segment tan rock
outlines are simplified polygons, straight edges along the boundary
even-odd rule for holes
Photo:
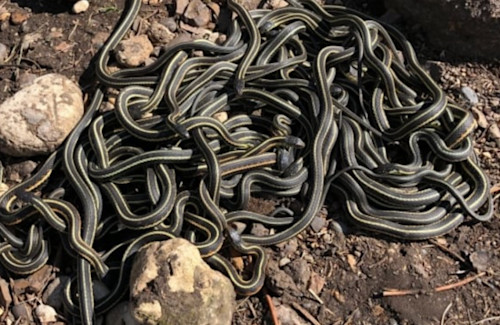
[[[149,35],[152,41],[156,43],[165,44],[169,43],[171,40],[175,38],[176,34],[170,31],[168,27],[157,22],[153,22],[150,27],[149,30]]]
[[[87,0],[80,0],[75,3],[72,8],[73,13],[78,14],[82,13],[88,10],[90,4],[89,3]]]
[[[184,12],[189,3],[189,0],[176,0],[176,14],[178,15],[182,15]]]
[[[232,315],[235,307],[235,294],[231,282],[227,278],[217,271],[212,270],[202,259],[197,248],[185,239],[178,238],[166,241],[151,243],[142,248],[137,254],[132,268],[130,286],[131,313],[140,324],[169,324],[173,325],[190,324],[208,325],[231,324]]]
[[[72,81],[61,74],[48,74],[38,78],[30,85],[19,91],[0,105],[0,152],[14,156],[31,156],[53,152],[64,140],[78,122],[83,114],[84,108],[81,89]]]
[[[204,27],[208,25],[211,19],[211,11],[203,1],[199,0],[193,0],[189,2],[189,3],[184,13],[184,17],[188,22],[194,26],[200,27]]]
[[[140,35],[138,36],[134,36],[130,38],[119,43],[117,50],[116,57],[117,61],[121,64],[127,67],[136,67],[144,63],[146,59],[150,56],[154,49],[152,44],[148,39],[147,35]]]
[[[16,11],[12,13],[11,14],[10,19],[12,24],[17,25],[19,25],[25,22],[29,17],[30,16],[29,13],[22,11]]]

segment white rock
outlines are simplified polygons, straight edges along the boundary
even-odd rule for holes
[[[197,248],[182,237],[166,241],[149,243],[137,253],[131,272],[130,288],[131,314],[140,324],[171,324],[230,325],[235,306],[235,293],[230,280],[217,271],[213,270],[203,261]]]
[[[82,0],[78,1],[74,4],[72,9],[73,13],[77,14],[85,12],[89,7],[89,2],[86,0]]]
[[[6,154],[14,156],[31,156],[53,152],[64,140],[78,122],[83,114],[84,108],[82,93],[78,85],[63,75],[57,74],[48,74],[38,78],[30,85],[22,89],[6,100],[0,106],[0,151]]]
[[[50,322],[56,322],[57,320],[57,313],[55,309],[48,305],[42,304],[35,308],[35,313],[39,321],[44,324]]]
[[[479,101],[478,97],[475,91],[471,88],[467,86],[463,87],[462,86],[461,91],[462,93],[469,102],[474,105],[478,103]]]

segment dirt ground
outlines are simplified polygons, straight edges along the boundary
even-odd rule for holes
[[[322,214],[308,230],[288,242],[268,249],[270,257],[265,291],[272,297],[275,306],[290,306],[306,321],[313,324],[416,324],[465,324],[500,324],[500,222],[497,199],[495,216],[491,222],[479,223],[470,220],[448,235],[433,240],[418,242],[399,241],[363,232],[343,222],[342,213],[332,193]],[[28,78],[52,72],[60,72],[85,86],[92,76],[85,72],[91,59],[108,35],[119,18],[124,0],[93,1],[89,10],[81,15],[71,14],[71,3],[65,0],[7,0],[0,3],[7,12],[19,12],[27,15],[26,22],[16,25],[8,21],[0,22],[0,42],[12,49],[9,62],[0,66],[0,102],[20,88]],[[433,76],[456,102],[473,110],[477,118],[482,121],[476,132],[476,150],[484,167],[490,176],[494,191],[500,191],[496,184],[500,184],[500,142],[490,130],[491,125],[500,121],[500,64],[492,62],[476,62],[452,59],[445,53],[433,49],[426,44],[422,35],[412,26],[400,25],[414,44],[422,62],[426,64]],[[239,300],[232,324],[272,324],[265,296],[262,292],[256,296]],[[378,16],[384,14],[385,9],[379,1],[344,0],[344,4]],[[160,20],[168,16],[164,6],[144,6],[140,15],[150,20]],[[470,105],[459,91],[464,85],[472,88],[479,96],[479,104]],[[410,295],[387,297],[382,294],[387,289],[416,290]],[[2,156],[4,166],[13,166],[21,160]],[[435,288],[447,289],[444,285],[452,285],[451,289],[435,292]]]

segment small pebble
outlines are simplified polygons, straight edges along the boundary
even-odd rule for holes
[[[78,14],[82,13],[88,10],[89,6],[89,2],[86,0],[81,0],[79,1],[78,1],[74,4],[72,9],[73,13]]]
[[[310,225],[311,229],[315,232],[317,233],[318,232],[324,227],[326,222],[324,218],[317,216],[312,220],[312,221]]]
[[[0,64],[2,64],[6,62],[4,61],[8,58],[9,54],[9,49],[5,44],[1,43],[0,44]]]
[[[26,12],[16,11],[18,12],[13,12],[10,17],[11,23],[15,25],[20,25],[24,22],[29,18],[29,14]]]
[[[50,322],[56,322],[57,320],[57,313],[55,309],[49,305],[41,304],[35,309],[35,313],[38,318],[39,321],[43,324]]]
[[[126,40],[121,41],[117,47],[116,58],[119,63],[126,67],[136,67],[144,63],[146,59],[150,56],[154,48],[146,35],[141,35],[137,36],[134,36]]]
[[[466,87],[462,87],[461,90],[462,93],[469,102],[474,105],[478,103],[479,101],[478,97],[475,91],[469,87],[465,86]]]
[[[5,12],[0,12],[0,22],[5,22],[9,20],[11,16],[11,13],[9,12],[3,11]]]
[[[283,258],[279,261],[279,266],[282,267],[290,263],[292,261],[289,258],[285,257]]]

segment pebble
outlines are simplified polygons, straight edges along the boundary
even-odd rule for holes
[[[288,264],[285,270],[292,278],[296,284],[300,287],[305,287],[308,283],[311,276],[311,269],[309,265],[305,260],[301,259],[297,259],[292,262]]]
[[[4,64],[9,55],[9,49],[5,44],[1,43],[0,44],[0,64]]]
[[[471,88],[467,86],[463,87],[462,86],[461,91],[462,93],[469,102],[470,103],[474,105],[478,103],[479,101],[478,97],[475,91]]]
[[[1,13],[0,11],[0,22],[8,22],[9,18],[10,20],[11,14],[11,13],[6,11],[2,11]]]
[[[144,63],[146,59],[150,56],[154,49],[153,45],[148,39],[147,35],[137,35],[139,36],[134,36],[126,40],[120,42],[117,48],[116,57],[117,61],[121,64],[126,67],[135,67],[139,66]]]
[[[20,25],[26,21],[29,17],[29,13],[21,11],[15,11],[17,12],[13,12],[10,17],[10,20],[13,25]]]
[[[48,305],[42,304],[41,304],[35,308],[35,313],[39,321],[43,324],[50,322],[56,322],[57,320],[57,314],[56,310],[52,307]]]
[[[175,38],[176,34],[174,33],[166,26],[157,22],[153,22],[150,27],[149,29],[149,33],[148,33],[151,38],[152,41],[156,43],[165,44],[169,43],[171,40]]]
[[[281,259],[280,258],[279,265],[281,267],[283,267],[290,263],[292,261],[289,258],[285,257]]]
[[[0,278],[0,306],[7,307],[9,307],[12,301],[12,297],[10,293],[9,286],[8,282],[6,281],[2,278]]]
[[[182,15],[184,12],[189,3],[189,0],[176,0],[176,9],[175,13],[178,15]]]
[[[78,122],[83,114],[84,108],[82,93],[78,85],[63,75],[57,74],[48,74],[36,79],[33,84],[20,90],[11,97],[5,100],[0,106],[0,151],[6,154],[18,157],[26,157],[51,153],[60,145]]]
[[[325,226],[326,220],[323,218],[319,216],[316,216],[312,221],[310,225],[311,229],[315,232],[317,233],[318,232]]]
[[[82,13],[88,10],[90,4],[89,3],[87,0],[80,0],[75,3],[72,8],[73,13],[78,14]]]
[[[172,17],[167,17],[160,22],[170,30],[168,31],[175,32],[177,29],[177,24],[174,18]]]
[[[31,310],[26,303],[22,302],[13,306],[11,310],[16,320],[20,319],[21,317],[30,322],[34,321],[33,320]]]
[[[486,251],[478,251],[471,254],[470,253],[469,259],[471,262],[473,266],[478,272],[482,272],[487,270],[491,263],[490,258],[490,254]]]
[[[193,0],[189,2],[189,3],[184,13],[184,17],[193,25],[199,27],[203,27],[207,26],[211,19],[211,11],[203,1],[199,0]]]
[[[289,306],[287,305],[280,305],[276,307],[277,318],[281,321],[280,322],[281,325],[305,325],[309,324],[309,323],[299,316],[297,312]]]

